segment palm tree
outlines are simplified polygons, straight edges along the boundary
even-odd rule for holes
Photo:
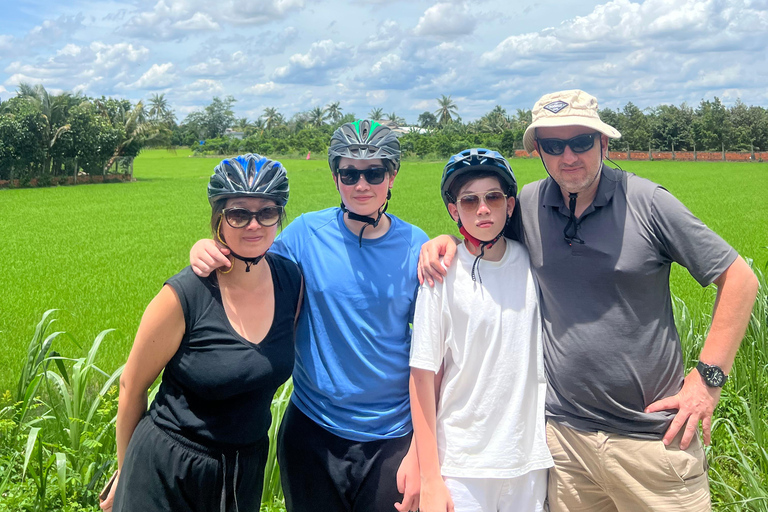
[[[20,83],[18,89],[18,96],[26,98],[36,106],[43,119],[42,140],[45,150],[45,160],[43,170],[43,174],[49,174],[51,170],[53,148],[61,135],[70,129],[70,124],[64,124],[71,104],[72,95],[68,93],[63,93],[52,98],[41,83],[35,86],[25,83]]]
[[[342,116],[342,111],[343,109],[339,106],[341,102],[336,102],[330,103],[326,106],[325,110],[328,118],[332,120],[334,123],[338,123]]]
[[[232,130],[238,131],[245,132],[247,128],[251,127],[252,125],[246,117],[236,119],[232,126]]]
[[[514,119],[514,123],[517,124],[517,128],[524,130],[531,124],[532,120],[532,111],[518,108]]]
[[[263,127],[266,131],[274,128],[282,124],[283,120],[283,116],[278,112],[277,108],[271,107],[266,107],[260,119],[264,120],[263,121]]]
[[[440,125],[444,125],[452,121],[452,115],[456,116],[458,115],[457,106],[450,97],[452,96],[441,95],[441,98],[437,99],[439,107],[434,113],[438,118],[438,122]]]
[[[168,102],[164,94],[153,94],[149,100],[149,109],[147,113],[150,120],[155,123],[163,123],[169,125],[175,124],[175,114],[169,107]]]
[[[511,126],[511,122],[504,109],[498,104],[494,109],[481,118],[479,124],[480,128],[484,131],[495,133],[501,133],[510,128]]]
[[[384,112],[383,108],[372,108],[370,112],[369,113],[369,118],[372,120],[378,120],[382,118],[383,116],[383,112]]]
[[[386,119],[392,122],[396,125],[404,124],[406,119],[399,117],[395,112],[391,112],[393,113],[386,114]]]
[[[121,125],[122,131],[122,137],[113,154],[108,161],[104,168],[104,173],[106,173],[117,159],[125,155],[126,148],[135,141],[149,140],[157,136],[159,132],[158,127],[155,123],[145,120],[145,109],[142,101],[139,101],[134,108],[129,111],[121,107],[114,121],[115,125]]]
[[[319,127],[323,126],[324,122],[327,118],[326,111],[322,108],[318,106],[314,108],[308,112],[308,121],[310,125],[315,127]]]

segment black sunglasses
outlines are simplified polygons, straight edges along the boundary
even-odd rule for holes
[[[373,167],[363,170],[355,168],[348,168],[338,169],[337,172],[341,182],[346,185],[353,185],[357,184],[361,176],[364,175],[366,182],[371,185],[377,185],[383,182],[389,169],[382,167]]]
[[[228,224],[234,229],[244,228],[250,224],[251,220],[255,218],[259,225],[263,227],[270,227],[276,224],[280,219],[283,213],[283,206],[269,206],[255,211],[251,211],[245,208],[239,207],[228,208],[223,210],[222,214]]]
[[[595,133],[583,134],[569,139],[547,138],[537,138],[540,149],[545,153],[556,156],[564,153],[566,145],[575,153],[583,153],[588,151],[593,148],[596,136],[600,135],[600,132],[593,132]]]

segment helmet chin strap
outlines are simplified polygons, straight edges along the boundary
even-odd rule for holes
[[[218,227],[217,225],[217,235],[219,242],[230,250],[230,255],[235,258],[239,260],[244,262],[246,266],[245,272],[250,272],[251,265],[255,266],[266,256],[266,252],[261,255],[256,257],[248,258],[241,256],[235,253],[226,243],[221,236],[220,230],[222,219],[220,216]],[[227,273],[231,272],[232,268],[230,270],[220,273]]]
[[[479,261],[483,258],[485,248],[489,249],[503,236],[504,228],[510,217],[507,214],[505,224],[501,231],[490,241],[481,241],[470,234],[463,225],[460,218],[458,222],[459,232],[463,235],[465,239],[475,247],[480,249],[480,254],[476,257],[471,270],[471,276],[473,281],[479,281],[482,285],[482,280],[479,269]]]
[[[364,230],[370,225],[376,228],[378,225],[383,215],[387,210],[388,206],[388,202],[391,198],[391,190],[388,190],[387,199],[383,206],[379,208],[377,217],[375,218],[368,216],[359,215],[349,210],[342,201],[340,207],[348,216],[349,219],[354,221],[363,222],[364,224],[359,233],[359,247],[362,247],[362,241]]]
[[[230,249],[230,254],[235,258],[244,262],[246,266],[245,272],[250,272],[250,268],[252,265],[256,265],[266,256],[266,252],[259,256],[251,258],[247,258],[239,255]]]

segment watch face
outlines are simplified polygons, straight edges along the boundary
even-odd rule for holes
[[[723,386],[724,380],[724,375],[722,371],[717,368],[709,368],[707,373],[709,374],[707,376],[712,386],[719,387]]]
[[[715,387],[721,387],[724,382],[724,375],[722,371],[718,368],[714,367],[708,367],[705,371],[705,379],[710,386]]]

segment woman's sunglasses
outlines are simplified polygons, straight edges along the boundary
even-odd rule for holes
[[[244,228],[250,224],[251,220],[255,218],[259,225],[263,227],[270,227],[278,223],[283,213],[283,206],[269,206],[255,211],[251,211],[241,207],[234,207],[225,209],[221,212],[227,223],[234,229]]]
[[[357,184],[361,176],[364,175],[366,182],[371,185],[377,185],[383,182],[388,171],[385,167],[375,167],[362,170],[354,168],[348,168],[338,169],[338,175],[342,184],[349,185],[353,185]]]
[[[505,207],[507,198],[505,194],[499,191],[490,191],[481,195],[475,194],[468,194],[463,196],[458,199],[459,208],[465,213],[469,213],[473,214],[477,212],[481,201],[485,203],[489,209],[496,209]]]
[[[583,153],[588,151],[593,148],[596,136],[600,135],[600,132],[593,132],[595,133],[583,134],[569,139],[547,138],[537,138],[540,149],[545,153],[556,156],[564,153],[566,145],[575,153]]]

